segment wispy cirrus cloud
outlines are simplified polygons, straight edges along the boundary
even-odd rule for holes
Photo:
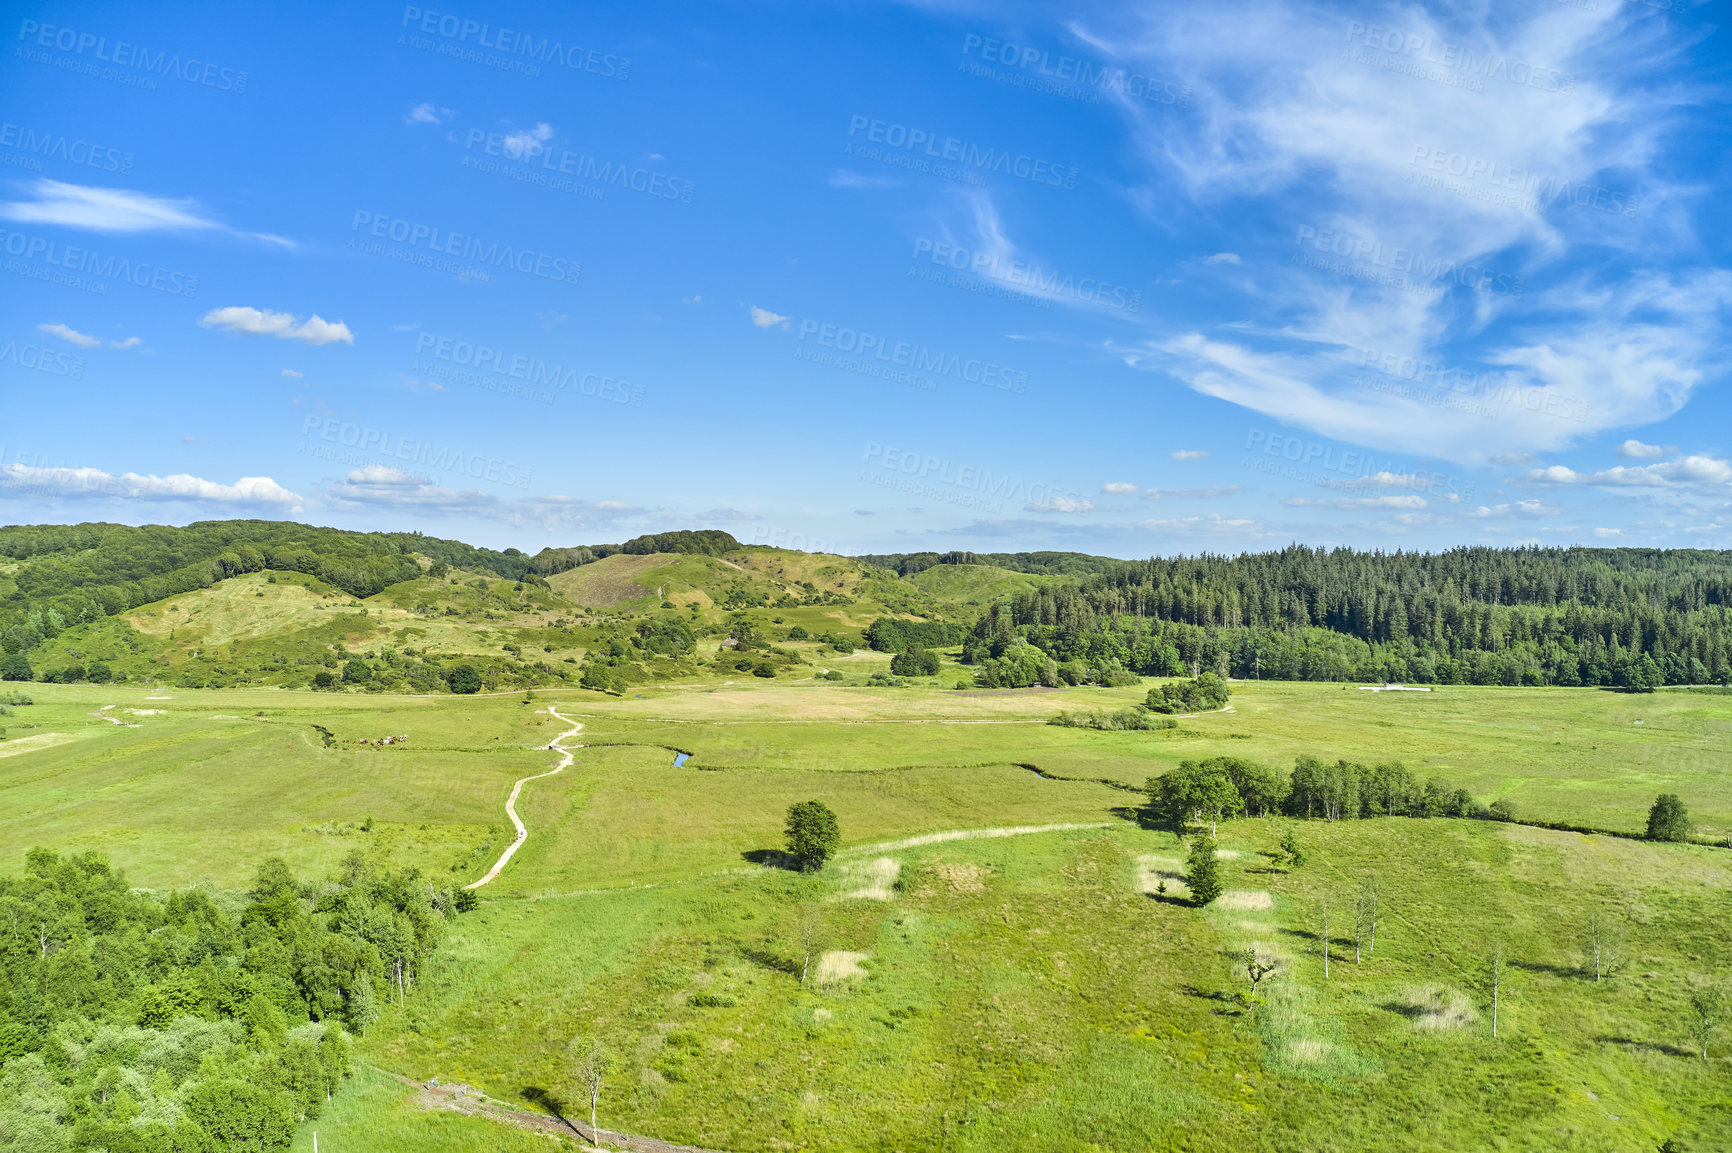
[[[34,199],[0,203],[0,216],[23,223],[56,225],[113,234],[215,232],[247,237],[290,248],[293,242],[274,234],[236,229],[221,222],[194,199],[157,196],[130,190],[92,187],[41,178],[27,185]]]

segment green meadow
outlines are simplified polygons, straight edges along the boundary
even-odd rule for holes
[[[474,911],[460,916],[417,989],[359,1039],[360,1073],[295,1147],[436,1150],[546,1148],[547,1139],[493,1121],[424,1109],[413,1091],[379,1071],[465,1083],[520,1109],[582,1114],[573,1043],[598,1037],[614,1056],[600,1102],[603,1126],[716,1149],[1537,1149],[1717,1148],[1732,1137],[1724,1036],[1697,1058],[1686,1015],[1689,982],[1724,973],[1732,942],[1726,914],[1732,852],[1461,820],[1226,821],[1220,835],[1227,896],[1202,911],[1179,899],[1184,845],[1139,821],[1142,781],[1193,757],[1238,755],[1287,768],[1297,755],[1406,763],[1532,818],[1637,834],[1656,793],[1678,792],[1705,837],[1732,829],[1732,696],[1687,692],[1623,695],[1584,689],[1463,687],[1376,694],[1329,684],[1235,682],[1231,711],[1181,718],[1175,730],[1106,733],[1045,724],[1057,711],[1117,708],[1141,698],[1143,688],[992,692],[860,684],[884,655],[835,656],[846,682],[695,678],[608,695],[572,689],[451,697],[71,685],[33,685],[0,741],[0,834],[15,872],[28,845],[103,851],[141,887],[244,887],[263,856],[283,856],[298,873],[327,873],[354,849],[455,882],[479,878],[510,838],[503,802],[514,781],[552,768],[550,704],[584,724],[571,768],[525,786],[518,808],[531,836]],[[815,876],[777,868],[783,811],[800,799],[821,799],[840,816],[843,852]],[[1626,963],[1604,981],[1584,975],[1586,924],[1596,910],[1620,926]],[[1367,877],[1380,890],[1375,950],[1354,960],[1352,905]],[[1255,1005],[1228,956],[1245,948],[1276,968]],[[1493,1039],[1487,964],[1495,945],[1508,956]],[[1275,843],[1291,828],[1310,857],[1296,869],[1274,863]],[[1323,911],[1329,913],[1330,976],[1323,977]]]

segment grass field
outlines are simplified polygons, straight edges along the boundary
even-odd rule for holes
[[[585,723],[573,768],[527,786],[518,807],[531,838],[453,931],[418,991],[361,1039],[363,1060],[409,1077],[465,1081],[522,1106],[577,1108],[572,1040],[601,1036],[617,1057],[602,1100],[603,1125],[719,1149],[1574,1149],[1722,1148],[1732,1137],[1726,1038],[1695,1059],[1685,1014],[1687,983],[1727,967],[1732,852],[1480,822],[1393,819],[1341,823],[1234,820],[1221,827],[1228,897],[1203,911],[1145,890],[1184,857],[1173,835],[1139,826],[1135,786],[1188,758],[1230,753],[1288,767],[1297,754],[1405,763],[1518,807],[1518,816],[1636,832],[1657,792],[1679,792],[1703,834],[1732,829],[1732,696],[1671,692],[1634,696],[1570,689],[1443,688],[1428,694],[1375,694],[1324,684],[1235,683],[1231,711],[1182,719],[1177,731],[1099,732],[1044,725],[1057,710],[1122,707],[1142,689],[963,693],[931,686],[881,689],[744,677],[643,687],[622,698],[572,690],[464,698],[33,685],[0,747],[0,867],[16,872],[25,846],[103,850],[141,887],[242,886],[267,854],[320,873],[355,847],[463,882],[482,875],[509,835],[502,803],[513,781],[551,767],[549,703]],[[421,1108],[400,1083],[365,1069],[317,1123],[321,1150],[544,1148],[548,1138]],[[843,855],[816,878],[773,867],[786,805],[811,797],[840,814]],[[1626,926],[1630,964],[1599,984],[1579,972],[1587,917],[1598,908]],[[1248,946],[1281,964],[1264,1005],[1248,1011],[1222,952]],[[1354,965],[1350,905],[1363,877],[1381,887],[1375,954]],[[1493,1041],[1484,964],[1498,941],[1511,959]],[[818,976],[802,984],[801,909],[819,909]],[[1265,855],[1291,826],[1312,860],[1285,872]],[[884,656],[834,659],[857,684]],[[1318,933],[1325,904],[1335,944],[1326,981]],[[947,840],[932,833],[1070,827]],[[354,742],[399,733],[410,741],[379,749]]]

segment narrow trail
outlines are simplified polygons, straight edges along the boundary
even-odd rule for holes
[[[547,772],[520,779],[515,784],[506,803],[506,811],[516,829],[514,841],[485,875],[464,888],[471,890],[484,886],[496,878],[527,839],[528,830],[516,811],[515,805],[526,783],[556,774],[573,764],[575,757],[574,749],[567,749],[559,743],[583,730],[583,724],[561,714],[551,705],[546,711],[559,720],[570,723],[572,727],[554,738],[542,748],[558,752],[562,758],[559,764]]]

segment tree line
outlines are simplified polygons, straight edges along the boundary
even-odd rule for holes
[[[298,1121],[317,1115],[350,1069],[349,1040],[376,1019],[382,1003],[407,997],[450,918],[473,897],[436,888],[414,870],[378,871],[357,851],[329,881],[300,883],[280,859],[265,861],[244,896],[195,890],[165,893],[138,892],[100,856],[31,849],[22,878],[0,880],[0,1147],[44,1151],[99,1149],[114,1153],[223,1153],[287,1148]]]
[[[1292,547],[1279,552],[1118,562],[1091,576],[1021,592],[987,608],[965,646],[965,658],[1000,660],[1012,645],[1029,644],[1053,659],[1120,665],[1144,677],[1207,669],[1232,677],[1311,680],[1372,680],[1435,683],[1596,685],[1643,691],[1660,684],[1732,683],[1732,554],[1696,550],[1460,548],[1437,554],[1363,552]]]

